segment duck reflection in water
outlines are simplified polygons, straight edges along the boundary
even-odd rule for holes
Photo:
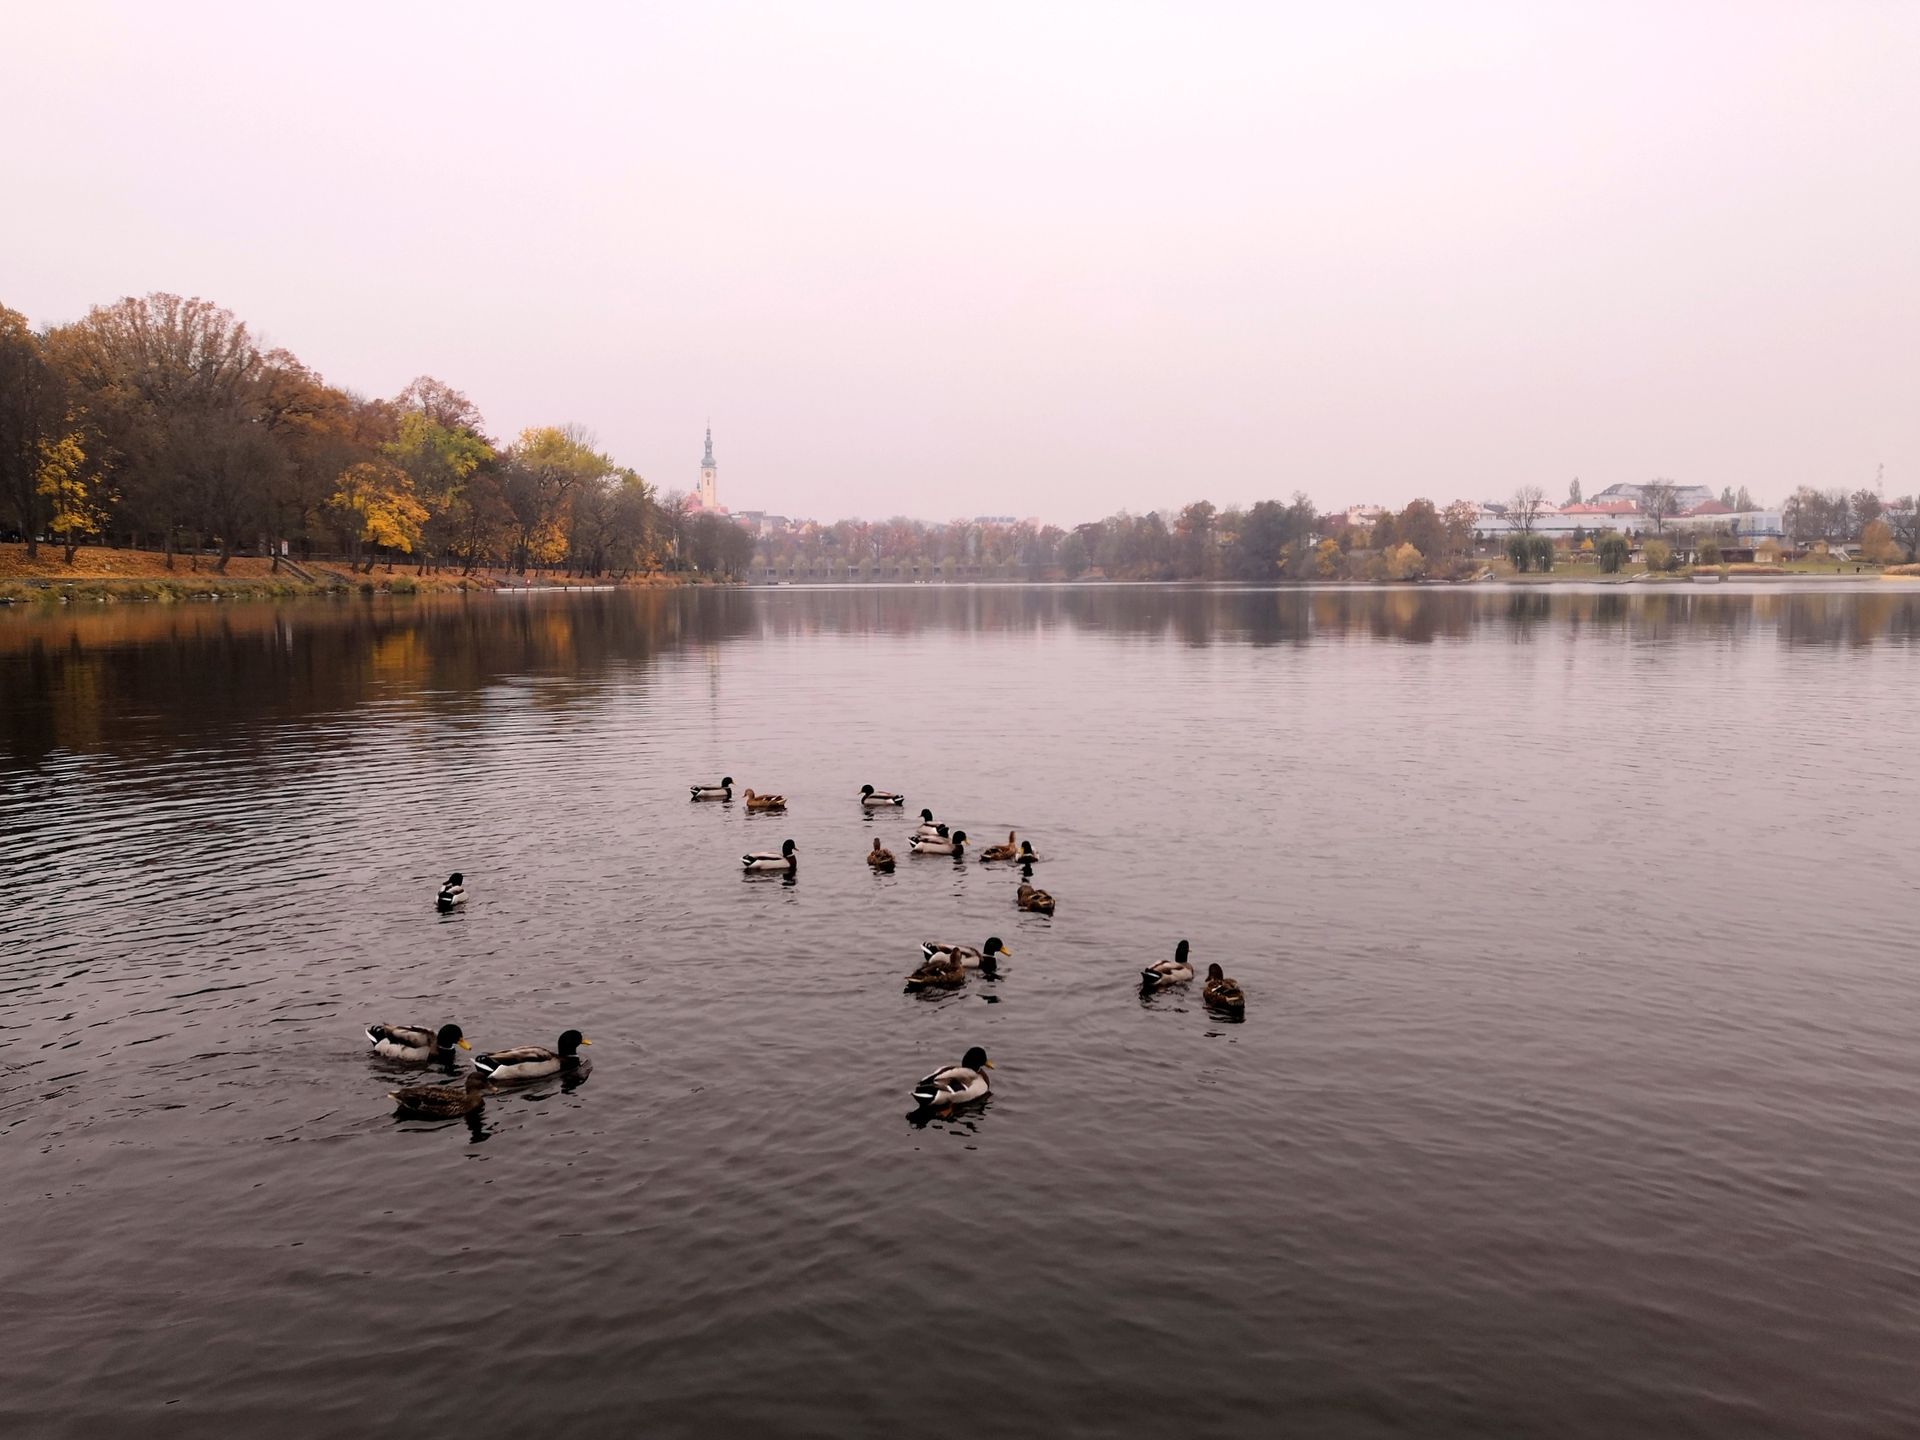
[[[557,1088],[550,1084],[542,1084],[522,1090],[519,1098],[533,1102],[543,1101],[551,1098],[556,1094],[564,1095],[572,1093],[586,1083],[592,1072],[592,1065],[582,1057],[578,1064],[563,1071],[557,1077]]]
[[[989,1096],[981,1100],[964,1105],[933,1109],[918,1107],[906,1114],[905,1119],[913,1129],[923,1130],[934,1124],[938,1129],[969,1136],[979,1133],[981,1120],[990,1110],[994,1102],[993,1097]]]

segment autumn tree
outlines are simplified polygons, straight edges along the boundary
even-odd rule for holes
[[[281,542],[311,533],[343,473],[350,465],[373,456],[387,435],[390,416],[384,407],[368,404],[327,383],[286,350],[274,350],[265,356],[260,400],[265,431],[278,451],[278,464],[263,477],[259,522],[268,540],[277,570]]]
[[[1445,528],[1449,553],[1471,555],[1480,508],[1471,501],[1457,500],[1447,506],[1441,517]]]
[[[1076,578],[1088,569],[1090,562],[1085,541],[1077,530],[1065,535],[1057,548],[1057,562],[1068,580]]]
[[[421,375],[410,382],[393,402],[400,411],[418,414],[440,429],[448,431],[465,431],[491,448],[492,443],[485,434],[483,419],[478,409],[464,393],[431,376]]]
[[[37,488],[47,505],[48,530],[62,539],[65,563],[71,566],[80,542],[99,533],[107,520],[107,492],[98,467],[90,465],[78,432],[71,432],[57,439],[41,441]]]
[[[459,536],[470,531],[468,486],[476,472],[494,458],[493,448],[477,430],[478,415],[459,392],[422,376],[394,401],[397,412],[394,438],[383,447],[384,456],[408,473],[416,494],[428,508],[429,518],[422,531],[421,568],[453,549]],[[425,385],[434,387],[426,407],[409,402]],[[455,424],[444,424],[438,416],[468,417]]]
[[[259,517],[262,473],[278,461],[263,432],[263,358],[245,326],[228,311],[208,301],[157,293],[94,308],[80,321],[50,333],[47,343],[89,415],[104,464],[113,471],[140,524],[161,532],[170,568],[177,536],[191,524],[217,540],[223,570],[239,536]]]
[[[391,572],[393,552],[412,553],[428,513],[415,495],[407,473],[388,460],[370,460],[353,465],[340,475],[338,487],[326,505],[340,531],[357,566],[361,547],[367,546],[365,568],[370,573],[380,552],[386,551]]]
[[[1425,572],[1426,564],[1425,555],[1411,542],[1403,541],[1384,553],[1385,571],[1387,579],[1398,581],[1421,579]]]
[[[1446,527],[1432,501],[1422,498],[1410,502],[1400,513],[1397,526],[1401,543],[1412,546],[1423,557],[1438,557],[1446,551],[1447,545]]]
[[[1213,579],[1218,575],[1218,548],[1216,540],[1216,508],[1209,502],[1203,500],[1184,506],[1175,528],[1176,571],[1184,578]]]
[[[511,566],[520,572],[559,561],[565,555],[570,497],[581,485],[604,476],[613,468],[610,459],[593,448],[590,435],[577,426],[548,427],[525,429],[509,451],[503,475],[505,496],[516,525]]]
[[[39,535],[44,527],[46,504],[41,485],[46,446],[71,433],[65,381],[47,355],[44,339],[32,330],[23,314],[0,305],[0,493],[24,537],[29,557],[36,555]]]

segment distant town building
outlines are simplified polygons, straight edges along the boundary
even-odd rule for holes
[[[1370,530],[1386,512],[1383,507],[1372,505],[1357,505],[1327,517],[1324,529],[1337,530],[1343,527],[1362,532]]]
[[[1611,485],[1588,499],[1592,502],[1629,501],[1638,509],[1644,507],[1645,485],[1629,482],[1622,482]],[[1673,485],[1677,512],[1686,512],[1706,503],[1715,502],[1717,498],[1709,487],[1702,485]]]

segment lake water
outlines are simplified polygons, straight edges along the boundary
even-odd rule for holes
[[[1890,1437],[1920,1434],[1920,586],[1839,589],[1283,591],[1144,588],[711,591],[153,607],[0,616],[0,1429],[10,1436],[579,1433],[791,1436]],[[367,1054],[364,1024],[453,1020],[482,1048],[588,1034],[586,1080],[493,1096],[474,1124],[396,1122],[384,1095],[403,1074]],[[981,841],[1030,837],[1058,916],[1018,914],[1008,867],[907,857],[905,817],[860,811],[860,783],[900,790]],[[1246,987],[1244,1024],[1209,1016],[1196,993],[1141,998],[1134,977],[1185,937]],[[931,998],[902,992],[922,938],[1009,945],[1002,976]],[[985,1107],[916,1125],[908,1089],[976,1043],[996,1062]],[[686,801],[688,781],[721,775],[789,797],[786,817]],[[742,877],[738,856],[794,837],[796,883]],[[458,868],[473,899],[443,917],[433,888]],[[861,861],[875,833],[900,855],[890,877]]]

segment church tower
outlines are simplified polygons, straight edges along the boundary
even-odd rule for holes
[[[710,510],[717,509],[717,478],[710,425],[707,430],[698,491],[699,504],[705,509]]]

